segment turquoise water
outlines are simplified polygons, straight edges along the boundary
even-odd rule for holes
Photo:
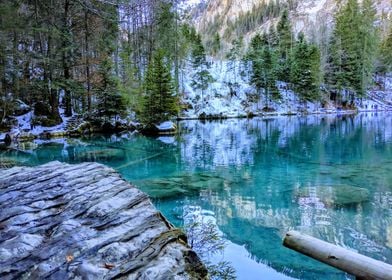
[[[110,165],[152,197],[155,204],[174,225],[182,226],[185,216],[191,213],[213,220],[227,241],[226,249],[221,257],[232,262],[239,279],[286,279],[290,277],[304,279],[348,279],[348,275],[284,248],[281,244],[285,232],[294,229],[390,263],[392,259],[392,114],[368,114],[354,116],[336,116],[285,117],[266,119],[237,119],[214,122],[186,121],[179,124],[181,132],[178,136],[155,139],[136,135],[109,136],[42,142],[25,147],[26,152],[1,152],[1,160],[16,160],[25,164],[34,165],[56,160],[74,163],[86,161],[97,161]]]

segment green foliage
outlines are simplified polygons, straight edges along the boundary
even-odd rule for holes
[[[245,13],[241,13],[238,17],[234,22],[229,22],[228,25],[225,38],[230,38],[233,33],[234,37],[241,36],[257,29],[267,21],[272,19],[278,17],[283,9],[288,9],[292,10],[296,8],[298,1],[294,0],[294,1],[283,2],[277,1],[263,1],[258,4],[254,5],[252,9]]]
[[[221,41],[219,33],[216,33],[213,37],[213,39],[209,41],[207,40],[206,44],[208,49],[211,49],[211,54],[213,55],[217,55],[219,52],[221,48]]]
[[[227,54],[226,57],[229,61],[229,62],[228,66],[229,70],[233,72],[234,80],[234,85],[238,84],[237,83],[237,79],[239,68],[240,61],[242,57],[243,42],[243,38],[241,36],[237,39],[235,39],[231,42],[232,47]]]
[[[379,70],[381,73],[385,73],[392,72],[392,23],[389,30],[389,31],[387,35],[383,41],[381,43],[379,49],[379,61],[380,65],[379,66]]]
[[[319,50],[316,45],[308,43],[302,33],[300,33],[296,44],[294,49],[293,54],[291,74],[291,80],[294,85],[294,89],[300,96],[303,101],[310,101],[319,99],[320,78],[320,54]]]
[[[363,0],[362,5],[362,9],[360,14],[361,18],[360,25],[360,33],[359,35],[361,39],[360,44],[361,42],[361,84],[359,92],[358,92],[360,96],[364,96],[372,81],[372,75],[374,71],[374,67],[375,63],[377,48],[379,39],[378,36],[378,31],[375,25],[376,15],[376,11],[373,4],[373,0]]]
[[[126,109],[124,100],[118,89],[118,80],[112,72],[113,64],[110,58],[108,57],[102,60],[99,66],[99,73],[101,77],[101,82],[97,89],[98,104],[97,106],[98,112],[98,116],[102,116],[106,119],[119,115],[125,112]]]
[[[236,279],[236,272],[230,263],[226,261],[222,261],[216,264],[211,263],[208,258],[210,256],[215,254],[220,253],[224,250],[225,246],[225,242],[222,238],[218,230],[216,225],[211,221],[203,222],[205,221],[198,222],[193,219],[185,227],[185,231],[187,235],[188,241],[191,247],[203,260],[207,267],[209,274],[210,279],[216,280],[221,279],[228,280],[232,280]]]
[[[201,36],[197,35],[193,46],[192,53],[192,66],[196,71],[193,76],[191,86],[192,84],[193,89],[201,91],[202,99],[203,100],[204,91],[208,89],[209,84],[213,82],[213,79],[208,69],[208,64],[206,60],[206,56],[204,47],[201,40]]]
[[[288,14],[288,10],[284,10],[281,16],[280,20],[277,25],[278,51],[278,71],[277,75],[279,80],[283,81],[290,82],[289,78],[291,77],[290,73],[291,65],[291,52],[293,45],[293,35],[291,25]]]
[[[267,33],[262,36],[258,34],[252,38],[250,45],[250,50],[248,55],[252,65],[251,79],[251,83],[255,86],[260,96],[262,90],[263,90],[266,98],[266,102],[265,106],[268,108],[269,104],[269,100],[271,96],[275,98],[279,98],[278,92],[276,86],[276,67],[277,69],[276,56],[274,50],[270,47]]]
[[[143,102],[143,108],[139,117],[144,123],[151,124],[161,122],[169,119],[172,117],[177,115],[179,110],[178,99],[174,92],[170,70],[167,66],[167,60],[165,64],[164,50],[157,50],[154,55],[148,66],[144,82],[145,94]]]
[[[128,43],[129,42],[122,42],[122,49],[119,55],[122,61],[121,82],[119,86],[119,89],[122,95],[127,106],[128,107],[135,112],[139,113],[141,111],[142,97],[141,92],[142,94],[142,89],[139,81],[137,75],[137,70],[132,60],[132,50]]]
[[[370,84],[372,76],[375,58],[376,48],[378,37],[375,25],[375,11],[371,0],[364,0],[361,8],[356,0],[349,0],[339,11],[336,16],[336,24],[330,41],[328,61],[326,72],[327,81],[339,92],[344,88],[351,90],[351,92],[356,93],[358,97],[364,96]]]

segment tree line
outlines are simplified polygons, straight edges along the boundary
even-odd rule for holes
[[[0,125],[9,126],[9,116],[13,114],[15,100],[21,100],[34,108],[34,122],[38,125],[51,126],[62,122],[61,115],[68,117],[75,113],[82,115],[86,118],[107,119],[126,113],[128,109],[136,113],[141,117],[148,114],[150,98],[153,94],[163,95],[158,99],[163,103],[165,94],[176,101],[180,88],[181,68],[186,55],[190,51],[189,40],[185,35],[184,24],[180,22],[179,1],[142,0],[144,1],[129,0],[103,1],[97,0],[35,0],[31,1],[19,0],[3,0],[0,4]],[[163,116],[158,112],[151,117],[159,119]],[[169,88],[158,83],[170,83]],[[175,107],[179,106],[177,101],[170,104]],[[174,114],[178,108],[168,110]]]
[[[56,125],[62,121],[60,116],[70,116],[77,113],[87,119],[107,120],[134,112],[138,119],[146,123],[158,122],[177,116],[181,109],[181,97],[186,79],[190,80],[192,88],[199,92],[202,99],[213,78],[210,74],[206,54],[216,55],[222,51],[222,40],[218,33],[208,34],[208,38],[203,38],[195,29],[184,22],[181,7],[181,1],[149,0],[120,0],[112,1],[90,0],[15,0],[3,0],[0,5],[0,126],[9,126],[15,100],[21,100],[34,108],[34,123],[46,126]],[[373,73],[390,73],[392,63],[391,53],[392,37],[391,30],[380,40],[380,33],[376,24],[376,13],[371,0],[364,0],[360,6],[356,0],[348,0],[339,10],[335,17],[335,25],[329,41],[327,56],[323,65],[318,44],[310,41],[302,34],[294,35],[287,9],[282,12],[278,23],[263,34],[256,34],[245,53],[242,36],[235,37],[225,57],[235,78],[244,68],[258,94],[265,97],[267,107],[270,99],[279,97],[276,81],[286,81],[300,96],[303,101],[320,100],[326,97],[320,91],[320,85],[325,84],[332,100],[339,101],[363,97],[371,84]],[[270,8],[263,12],[256,9],[252,15],[252,24],[277,12],[276,8]],[[236,78],[228,84],[230,91],[234,91],[238,82]],[[189,64],[193,69],[191,78],[187,72]],[[250,29],[247,23],[244,30]]]
[[[328,49],[325,66],[321,62],[320,46],[306,39],[302,32],[294,36],[287,10],[283,12],[276,27],[272,26],[270,30],[262,35],[257,34],[251,40],[248,52],[245,56],[245,62],[250,62],[251,82],[258,91],[262,91],[268,101],[270,97],[279,98],[276,82],[277,80],[287,82],[292,89],[298,93],[302,101],[320,101],[328,99],[354,107],[354,99],[365,97],[367,90],[372,86],[374,73],[383,74],[391,72],[391,40],[392,26],[382,41],[376,22],[376,11],[371,0],[364,0],[360,6],[356,0],[348,0],[346,4],[342,5],[335,17],[335,24],[329,40]],[[323,84],[324,94],[320,91]]]

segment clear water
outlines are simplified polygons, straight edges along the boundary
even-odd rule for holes
[[[173,224],[181,227],[185,213],[196,209],[200,215],[212,217],[229,243],[222,258],[232,261],[239,279],[347,279],[348,275],[289,250],[280,245],[285,232],[294,229],[390,263],[392,259],[392,114],[364,114],[356,116],[322,116],[227,120],[218,122],[187,121],[180,123],[181,132],[180,136],[156,139],[135,135],[128,137],[115,136],[72,139],[47,143],[42,142],[34,147],[23,147],[32,150],[27,152],[2,152],[1,160],[16,160],[33,166],[54,160],[75,163],[85,161],[97,161],[110,165],[152,197],[155,204]]]

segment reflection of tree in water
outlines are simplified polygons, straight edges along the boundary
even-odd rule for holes
[[[77,162],[96,159],[118,169],[124,177],[140,185],[143,190],[160,199],[175,199],[182,202],[186,197],[194,202],[201,203],[204,209],[212,209],[219,227],[229,239],[240,245],[244,245],[254,258],[290,275],[309,278],[312,273],[316,279],[326,271],[331,272],[329,279],[340,279],[345,276],[281,247],[281,239],[287,230],[296,229],[327,241],[357,250],[361,253],[387,261],[392,259],[392,164],[392,115],[367,116],[363,114],[355,117],[351,116],[336,117],[328,116],[292,117],[248,120],[244,119],[209,122],[188,121],[180,123],[182,134],[176,138],[173,144],[164,143],[156,139],[135,135],[127,139],[119,137],[98,137],[41,145],[28,154],[16,154],[7,153],[3,156],[22,161],[29,160],[33,165],[54,160]],[[365,189],[369,193],[363,198],[349,197],[353,188]],[[344,202],[342,198],[347,197],[353,200]],[[338,186],[349,186],[338,190]]]
[[[220,164],[227,166],[221,170],[213,164],[215,154],[206,160],[218,174],[230,174],[229,170],[235,169],[235,176],[241,177],[241,173],[250,175],[250,181],[242,180],[237,184],[230,184],[220,192],[202,192],[202,197],[211,204],[216,215],[218,224],[231,241],[244,244],[256,259],[267,262],[280,271],[286,271],[288,267],[294,270],[291,275],[300,276],[305,266],[309,278],[309,270],[320,276],[328,270],[323,266],[287,252],[283,248],[279,248],[281,238],[287,230],[294,228],[333,243],[356,249],[361,253],[386,261],[392,257],[391,244],[392,223],[389,218],[391,205],[386,203],[390,187],[392,169],[388,166],[387,155],[391,153],[391,146],[387,143],[392,139],[390,123],[392,117],[369,118],[364,115],[356,116],[345,116],[336,118],[326,117],[302,118],[279,120],[240,122],[235,126],[229,124],[224,128],[221,123],[218,130],[225,135],[234,135],[236,147],[215,143],[214,128],[216,123],[212,123],[205,129],[211,138],[204,138],[205,142],[214,147],[211,153],[231,153],[244,147],[242,161],[224,160],[226,156],[221,156]],[[196,156],[206,156],[202,153],[197,155],[197,144],[187,148],[196,151]],[[343,274],[337,273],[336,279],[344,278]],[[186,161],[190,161],[185,153],[181,152]],[[198,126],[191,133],[197,133]],[[385,202],[379,206],[379,201]]]
[[[225,247],[225,241],[222,237],[222,235],[219,230],[213,217],[204,213],[200,207],[187,206],[183,208],[184,214],[183,212],[184,229],[188,239],[188,243],[191,247],[203,260],[207,267],[210,279],[215,280],[221,279],[228,280],[236,279],[235,270],[229,262],[225,261],[212,262],[209,257],[222,253]]]

